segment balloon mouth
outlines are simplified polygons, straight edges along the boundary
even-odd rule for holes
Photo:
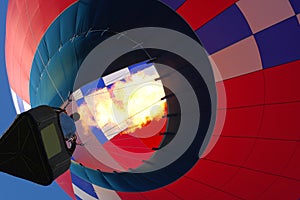
[[[81,121],[83,126],[95,126],[102,131],[104,135],[108,140],[112,139],[119,134],[128,134],[140,138],[144,138],[151,137],[157,134],[165,126],[157,127],[155,132],[148,130],[148,132],[139,130],[150,126],[152,122],[164,122],[162,123],[156,123],[156,127],[159,124],[165,124],[167,113],[167,100],[163,98],[166,96],[162,82],[159,80],[155,80],[160,77],[153,64],[141,64],[136,67],[130,69],[128,68],[123,69],[89,83],[74,93],[81,93],[84,95],[80,99],[76,98],[76,102],[83,101],[77,104],[76,111],[80,113],[81,116],[83,116]],[[101,85],[100,82],[105,84]],[[138,70],[137,68],[142,68]]]
[[[134,169],[144,164],[143,160],[148,160],[156,151],[169,143],[175,136],[177,130],[173,128],[172,132],[167,130],[170,122],[177,118],[176,123],[180,123],[180,106],[178,102],[176,105],[176,113],[169,113],[174,111],[174,103],[170,103],[170,98],[176,98],[176,96],[170,96],[171,92],[164,86],[154,64],[144,61],[119,70],[90,82],[74,92],[72,96],[74,102],[66,108],[71,112],[80,113],[81,119],[76,124],[80,140],[94,157],[99,158],[103,164],[111,167],[111,170],[126,171]],[[99,150],[95,152],[94,146],[101,145],[103,149],[102,150],[112,154],[118,149],[124,154],[121,155],[98,157],[104,153]],[[139,154],[139,161],[127,163],[124,168],[125,161],[123,157],[135,156],[133,154]],[[110,165],[108,160],[117,160],[123,164],[122,168]],[[107,171],[100,166],[97,166],[97,169]],[[170,97],[166,97],[168,93]]]
[[[191,63],[181,56],[166,50],[150,48],[142,48],[137,50],[126,52],[112,60],[108,65],[101,63],[101,56],[103,51],[92,53],[99,48],[103,48],[101,44],[91,52],[79,70],[92,71],[98,66],[88,64],[90,56],[95,57],[97,65],[109,66],[96,73],[102,74],[102,79],[93,74],[87,76],[79,71],[75,85],[74,100],[75,104],[71,104],[73,111],[79,112],[82,117],[78,124],[79,138],[89,153],[102,164],[95,169],[108,172],[116,171],[121,172],[143,171],[148,162],[155,162],[157,166],[149,171],[154,171],[169,165],[190,149],[193,144],[195,160],[191,161],[192,166],[198,159],[198,155],[205,137],[210,132],[208,128],[214,119],[212,112],[212,96],[208,89],[207,82]],[[85,163],[86,167],[95,168],[95,166]],[[165,157],[170,158],[158,165]],[[128,158],[134,158],[135,161],[128,162]],[[170,156],[175,148],[177,153]]]

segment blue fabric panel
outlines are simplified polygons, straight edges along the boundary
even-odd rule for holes
[[[71,173],[72,181],[76,186],[80,188],[85,192],[91,196],[96,198],[97,200],[98,198],[98,197],[94,190],[93,186],[89,183],[85,181],[77,176],[75,174]]]
[[[234,3],[234,5],[230,7],[210,21],[204,25],[199,29],[196,32],[200,40],[205,48],[210,55],[239,41],[252,35],[251,30],[246,20],[241,12],[238,7]]]
[[[48,46],[45,41],[45,38],[43,38],[39,45],[40,49],[39,47],[36,53],[35,57],[38,57],[38,62],[40,62],[39,69],[40,67],[40,71],[43,71],[45,67],[48,63],[50,58],[48,51]]]
[[[124,189],[127,190],[128,188],[132,188],[123,178],[122,176],[118,176],[116,173],[112,173],[111,172],[112,176],[108,176],[111,174],[103,173],[102,175],[113,188],[114,190],[119,191],[124,191]]]
[[[128,68],[131,74],[137,73],[137,72],[145,69],[153,65],[152,63],[146,64],[146,62],[142,63],[140,63],[133,65],[129,67]]]
[[[62,45],[57,53],[58,61],[59,66],[56,66],[56,68],[60,67],[62,68],[64,80],[62,82],[58,82],[63,91],[66,89],[67,93],[62,94],[68,96],[68,91],[73,91],[73,83],[77,74],[77,72],[79,68],[79,64],[76,59],[77,59],[77,56],[74,42],[69,42]]]
[[[142,191],[150,185],[155,184],[155,185],[159,185],[160,180],[168,180],[168,177],[165,177],[164,173],[163,175],[162,173],[159,179],[150,178],[152,177],[150,176],[144,176],[144,174],[142,173],[131,173],[130,176],[130,178],[122,177],[123,178],[128,182],[128,186],[129,186],[136,191]],[[121,176],[123,176],[122,174]]]
[[[20,111],[23,112],[25,111],[23,101],[17,94],[16,97],[17,95],[17,100]]]
[[[30,92],[31,104],[34,106],[45,104],[52,106],[60,106],[62,102],[53,85],[45,71],[45,64],[55,84],[64,100],[66,100],[69,92],[73,90],[73,84],[79,67],[86,56],[103,38],[95,38],[100,35],[95,34],[85,35],[90,28],[87,23],[81,21],[87,19],[87,17],[78,16],[79,13],[84,16],[88,16],[87,12],[89,12],[84,4],[79,3],[73,5],[65,12],[55,20],[41,41],[35,56],[31,72],[30,87]],[[46,95],[41,91],[47,91]],[[78,11],[78,9],[83,9],[83,11]],[[73,20],[79,18],[83,20],[75,20]],[[73,32],[76,28],[78,32]]]
[[[300,1],[298,0],[290,0],[290,2],[296,14],[300,13]]]
[[[47,95],[39,93],[40,103],[45,104],[50,101],[55,102],[57,101],[57,103],[61,104],[63,103],[58,94],[59,92],[63,97],[67,98],[68,94],[68,93],[72,87],[70,83],[67,81],[65,69],[60,61],[61,58],[60,58],[59,54],[55,54],[49,61],[49,65],[47,67],[47,71],[44,69],[41,74],[39,87],[41,91],[47,91]],[[51,62],[56,63],[58,64],[52,66]],[[49,105],[51,106],[55,106],[57,105],[51,104]],[[59,91],[56,91],[56,87],[57,89]],[[50,78],[48,75],[49,72]]]
[[[51,101],[51,99],[44,99],[47,98],[50,96],[53,97],[58,97],[56,92],[53,87],[51,82],[45,70],[43,70],[40,74],[39,70],[32,70],[31,73],[31,77],[37,77],[33,79],[35,80],[30,82],[30,93],[35,95],[35,98],[31,98],[31,103],[32,107],[45,104],[48,105],[49,101]],[[46,95],[41,95],[41,91],[47,91]]]
[[[75,18],[76,19],[75,22],[77,22],[73,25],[75,25],[75,30],[73,31],[79,35],[85,34],[91,27],[93,27],[92,23],[93,19],[93,16],[91,15],[89,15],[89,11],[91,11],[94,15],[95,12],[90,10],[89,9],[89,6],[86,6],[86,4],[84,1],[81,3],[79,3],[75,5],[77,12]],[[87,3],[89,2],[88,0]],[[86,17],[83,17],[84,16]]]
[[[98,79],[100,80],[96,80],[89,83],[81,87],[80,89],[83,95],[84,96],[85,96],[89,95],[95,91],[95,90],[104,88],[105,86],[105,84],[102,78]]]
[[[87,168],[84,167],[75,163],[72,163],[71,167],[72,173],[74,169],[74,171],[77,175],[90,182],[101,187],[103,187],[111,190],[122,191],[136,191],[136,188],[132,188],[132,186],[128,184],[128,183],[120,174],[116,173],[103,173],[103,172]],[[88,179],[84,178],[87,177]]]
[[[80,177],[80,178],[105,188],[113,190],[114,188],[114,187],[110,185],[104,177],[102,173],[103,172],[97,171],[99,170],[94,170],[86,168],[83,166],[74,162],[72,162],[70,168],[72,172],[73,173]],[[88,174],[87,172],[88,170]]]
[[[77,163],[73,162],[71,162],[71,164],[70,169],[72,174],[76,174],[76,176],[80,177],[82,179],[87,181],[88,179],[89,181],[89,178],[87,174],[85,172],[85,167]]]
[[[108,140],[100,129],[96,127],[91,126],[90,128],[93,133],[101,144],[103,144],[108,141]]]
[[[76,200],[82,200],[80,197],[75,194],[75,196]]]
[[[43,64],[44,60],[47,61],[49,60],[48,54],[42,53],[44,52],[40,50],[36,53],[36,54],[33,61],[33,66],[35,66],[35,67],[31,69],[31,75],[33,75],[35,77],[39,77],[42,72],[43,72],[45,68]],[[43,39],[39,45],[40,46],[44,46],[44,44]],[[29,83],[32,84],[37,85],[37,83],[33,82],[34,83]],[[44,58],[41,56],[44,54]],[[34,80],[32,81],[36,81],[38,80]],[[44,47],[43,49],[45,49]]]
[[[186,0],[159,0],[162,2],[166,4],[170,7],[175,10],[179,8]]]
[[[262,60],[263,68],[267,68],[298,60],[300,59],[300,28],[299,23],[296,17],[292,17],[258,33],[254,35],[259,48]]]
[[[132,185],[129,184],[123,176],[117,173],[103,173],[103,175],[108,182],[114,187],[114,190],[119,191],[127,191],[128,189],[133,191],[137,191],[136,188],[133,188]]]
[[[62,104],[62,101],[56,91],[54,87],[58,88],[59,93],[66,99],[70,90],[72,92],[74,79],[75,79],[78,68],[73,66],[78,64],[76,60],[76,53],[73,46],[75,45],[70,42],[63,45],[63,46],[56,50],[56,53],[51,58],[41,61],[39,54],[46,55],[48,51],[47,48],[42,48],[44,42],[40,43],[38,55],[36,55],[33,65],[38,67],[32,67],[30,85],[30,94],[33,95],[36,93],[38,93],[38,99],[34,98],[31,98],[31,104],[34,106],[42,104],[47,104],[53,106],[58,106]],[[38,91],[47,91],[46,95],[39,95],[41,93]],[[53,81],[53,84],[49,77],[45,69],[47,69]],[[43,63],[48,59],[46,67],[44,67]],[[55,62],[55,65],[51,64]]]
[[[60,29],[59,27],[60,35],[60,41],[63,45],[71,40],[72,41],[76,35],[75,28],[76,21],[73,19],[76,19],[77,13],[78,4],[75,4],[71,6],[72,7],[67,9],[58,17],[57,21],[59,21],[59,23]],[[50,26],[54,27],[53,25]],[[67,27],[69,28],[64,28]]]
[[[98,85],[98,81],[96,80],[97,81],[93,81],[81,87],[80,89],[84,97],[85,96],[90,95],[92,93],[97,89]]]
[[[93,183],[102,185],[103,187],[109,189],[114,190],[115,187],[111,185],[110,184],[106,178],[104,177],[102,172],[101,171],[88,169],[83,168],[84,173],[86,173],[87,170],[90,178],[89,180]]]
[[[60,37],[60,31],[59,20],[57,20],[53,22],[54,24],[54,28],[48,30],[48,34],[46,35],[45,36],[44,41],[45,49],[45,53],[47,53],[49,58],[53,57],[54,55],[60,47],[62,43],[61,44]],[[45,64],[47,63],[46,61]]]
[[[113,83],[108,85],[105,87],[109,90],[113,87],[115,83]],[[125,82],[125,79],[122,79],[120,80],[117,81],[121,81]]]
[[[131,188],[127,182],[120,176],[116,173],[112,173],[112,176],[110,176],[110,173],[104,173],[100,171],[87,168],[78,164],[74,163],[72,163],[70,170],[80,177],[92,183],[111,190],[122,191],[135,191],[135,189]]]
[[[105,87],[105,84],[103,79],[101,77],[98,81],[97,85],[97,89],[101,89]]]
[[[78,106],[83,105],[81,104],[85,103],[85,100],[86,99],[82,98],[76,101],[76,102]]]

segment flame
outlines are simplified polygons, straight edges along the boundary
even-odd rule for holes
[[[154,67],[151,67],[128,76],[121,80],[117,81],[108,87],[96,90],[91,94],[89,96],[85,97],[86,103],[79,106],[78,111],[82,117],[83,125],[84,127],[93,126],[99,127],[109,139],[120,133],[125,134],[132,133],[138,129],[148,125],[153,120],[159,121],[166,113],[166,106],[167,108],[166,100],[161,100],[165,95],[162,83],[161,81],[155,81],[159,76]]]

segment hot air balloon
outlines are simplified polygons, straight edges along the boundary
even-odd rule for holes
[[[7,71],[13,99],[18,113],[40,105],[66,107],[69,112],[77,111],[84,117],[76,123],[80,142],[73,156],[70,170],[56,180],[72,199],[260,199],[298,199],[300,194],[299,129],[299,80],[297,75],[300,55],[299,26],[300,4],[295,0],[250,0],[228,0],[220,2],[199,0],[153,0],[133,1],[110,0],[22,1],[10,0],[7,13],[6,42],[5,54]]]

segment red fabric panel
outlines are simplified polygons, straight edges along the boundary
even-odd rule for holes
[[[224,110],[217,110],[216,120],[214,129],[213,134],[214,135],[219,136],[222,132],[224,128],[227,115],[227,110],[223,109]]]
[[[231,79],[226,80],[223,82],[225,86],[226,93],[227,99],[227,106],[228,108],[237,107],[242,107],[256,105],[262,105],[264,102],[264,82],[263,71],[258,71],[253,73],[252,73]]]
[[[150,192],[145,192],[141,193],[145,199],[153,200],[157,199],[157,200],[161,199],[166,200],[174,200],[181,199],[180,197],[176,196],[173,192],[166,189],[156,189],[158,190],[148,191]]]
[[[239,0],[224,0],[216,2],[215,1],[207,0],[188,0],[176,11],[186,20],[186,22],[187,20],[194,30],[198,29],[200,27],[209,21],[236,2]]]
[[[225,191],[232,193],[242,198],[243,199],[258,199],[257,197],[262,193],[275,181],[277,177],[274,176],[261,173],[244,169],[241,169],[234,179],[227,185],[224,188]]]
[[[283,176],[285,176],[297,179],[300,181],[300,149],[300,143],[298,142],[297,148],[288,164],[283,174]]]
[[[231,194],[219,191],[215,191],[217,192],[212,193],[212,195],[205,199],[208,200],[240,200],[240,198],[238,197],[232,196],[235,194]]]
[[[225,108],[227,107],[226,100],[226,92],[225,90],[223,81],[219,81],[221,82],[216,82],[217,99],[217,108],[220,109]]]
[[[220,137],[217,143],[210,153],[205,157],[206,159],[213,160],[226,163],[240,166],[249,156],[252,150],[254,144],[254,140],[252,139],[248,139],[230,138]]]
[[[213,148],[214,146],[217,142],[223,129],[224,122],[226,118],[226,110],[217,110],[216,120],[214,129],[212,135],[208,144],[205,150],[201,156],[201,157],[205,157]]]
[[[166,131],[167,122],[167,118],[163,118],[158,121],[154,120],[149,123],[149,124],[145,126],[140,129],[135,130],[133,133],[125,134],[119,134],[110,140],[113,143],[117,146],[131,152],[152,152],[152,148],[155,147],[159,147],[161,143],[165,136],[158,134]],[[145,135],[145,133],[147,133],[150,135]],[[143,135],[146,138],[142,138]]]
[[[214,187],[218,188],[222,186],[232,179],[232,178],[237,172],[237,167],[225,165],[207,160],[200,160],[185,176],[198,180],[200,180],[205,183]]]
[[[224,126],[222,132],[222,136],[240,136],[255,137],[259,134],[258,133],[260,127],[263,114],[263,106],[254,106],[252,107],[230,109],[229,108],[226,112],[226,117]]]
[[[6,63],[9,80],[11,88],[25,101],[29,102],[29,84],[30,72],[34,55],[36,51],[38,43],[39,43],[44,33],[54,19],[66,8],[77,0],[67,0],[63,1],[57,0],[41,1],[43,0],[31,1],[26,1],[10,0],[8,5],[6,29]]]
[[[151,148],[155,147],[159,147],[161,143],[164,138],[164,136],[162,135],[157,134],[153,136],[148,138],[140,138],[140,139],[147,147]],[[164,129],[160,132],[164,132],[165,129]]]
[[[70,170],[67,171],[56,179],[57,184],[73,199],[75,199],[75,195],[73,189],[72,183]]]
[[[117,192],[117,193],[122,200],[134,200],[132,199],[137,200],[145,200],[145,198],[139,193],[122,192]]]
[[[273,138],[289,140],[298,140],[300,136],[299,134],[300,132],[300,125],[299,121],[300,117],[300,103],[289,103],[287,104],[281,104],[269,105],[265,106],[264,111],[264,115],[260,132],[259,136],[265,138]]]
[[[179,184],[175,182],[165,187],[177,196],[181,197],[181,199],[205,199],[209,196],[216,191],[216,189],[208,185],[203,184],[199,183],[202,181],[200,179],[198,183],[197,181],[184,177],[182,177]]]
[[[287,165],[292,155],[296,148],[297,144],[297,142],[291,142],[275,140],[258,140],[256,143],[252,153],[245,165],[245,167],[271,173],[280,175]]]
[[[300,80],[299,76],[300,72],[300,60],[297,61],[285,64],[280,66],[274,67],[264,70],[266,87],[265,96],[266,94],[266,102],[267,104],[271,103],[286,102],[296,101],[300,101],[300,94],[299,90]]]
[[[138,138],[132,136],[128,134],[118,134],[113,138],[109,141],[118,147],[125,150],[130,152],[141,153],[153,152],[154,151],[147,146]]]
[[[131,168],[133,169],[138,167],[142,165],[143,164],[143,160],[147,160],[156,152],[142,153],[135,153],[128,151],[125,150],[114,145],[111,141],[108,141],[102,145],[107,153],[111,156],[113,160],[121,166],[126,170],[130,169]],[[104,157],[104,159],[112,159],[108,157],[107,157]]]
[[[300,197],[300,182],[283,178],[280,178],[261,196],[260,195],[260,199],[264,199],[285,200],[298,200]]]
[[[88,167],[94,169],[100,169],[101,171],[110,172],[111,172],[116,169],[113,169],[105,165],[99,161],[92,155],[91,154],[85,147],[86,146],[82,146],[78,145],[76,148],[75,152],[74,152],[73,156],[75,159],[75,161],[80,161],[80,163],[86,167]]]
[[[262,177],[268,177],[255,188],[261,190],[265,189],[268,184],[274,180],[274,177],[272,176],[262,174],[255,174],[257,176],[247,177],[243,177],[243,174],[251,173],[252,176],[254,173],[248,171],[248,169],[246,173],[237,170],[238,168],[221,164],[216,163],[205,160],[200,160],[194,168],[183,177],[176,182],[169,185],[165,187],[168,191],[160,189],[152,191],[141,193],[145,199],[179,199],[169,193],[169,191],[173,193],[177,196],[182,199],[238,199],[239,195],[233,192],[235,191],[230,191],[231,187],[236,188],[236,187],[244,189],[242,191],[248,190],[247,193],[251,194],[251,190],[249,190],[248,186],[249,183],[253,184],[257,181]],[[223,185],[227,185],[229,181],[228,186],[225,191]],[[233,179],[238,171],[240,175]],[[121,198],[123,199],[123,194],[121,194]],[[238,183],[238,185],[234,184]]]

